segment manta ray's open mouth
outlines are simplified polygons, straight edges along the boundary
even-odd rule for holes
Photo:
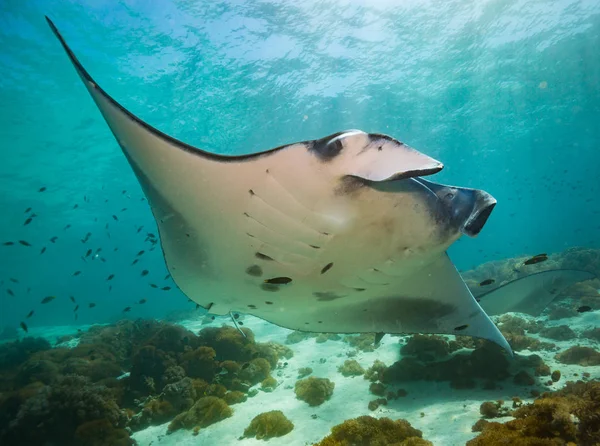
[[[465,235],[472,237],[477,236],[487,221],[497,202],[495,198],[486,192],[478,190],[476,200],[470,216],[463,226],[462,231]]]

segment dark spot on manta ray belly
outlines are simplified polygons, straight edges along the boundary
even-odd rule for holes
[[[276,278],[267,279],[263,282],[266,284],[284,285],[288,284],[293,281],[292,280],[291,278],[287,277],[274,277]]]
[[[270,301],[265,301],[265,304],[270,305],[272,305],[274,303]]]
[[[256,252],[255,255],[256,258],[267,261],[273,261],[274,259],[269,256],[259,252]]]
[[[455,331],[461,331],[469,327],[468,326],[467,324],[464,325],[462,325],[454,328]]]
[[[318,298],[316,299],[319,301],[330,301],[345,297],[334,292],[313,292],[313,295]]]
[[[326,273],[328,271],[332,268],[333,264],[333,261],[322,268],[321,273],[322,274]]]
[[[258,307],[254,306],[256,305],[250,304],[246,306],[248,306],[250,309],[255,309]]]
[[[257,265],[252,265],[245,269],[246,274],[256,277],[258,277],[262,276],[263,272],[261,267]]]

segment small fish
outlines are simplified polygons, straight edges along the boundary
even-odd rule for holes
[[[115,277],[114,274],[110,274],[107,278],[106,280],[109,281],[113,279]]]
[[[29,225],[32,221],[33,220],[32,217],[30,217],[26,219],[24,223],[24,227],[25,226]]]
[[[148,301],[146,299],[142,299],[137,303],[140,304],[144,304]]]
[[[141,275],[142,277],[148,275],[149,271],[147,270],[143,270],[141,273]]]
[[[126,211],[128,209],[126,208],[122,208],[121,211],[122,212]]]
[[[487,279],[479,283],[479,286],[487,286],[492,284],[495,283],[495,280],[490,278],[491,279]]]
[[[593,310],[592,309],[590,306],[585,305],[583,306],[579,306],[581,307],[577,308],[577,312],[582,313],[588,312]]]
[[[543,262],[549,259],[548,258],[548,257],[544,255],[536,255],[538,256],[534,256],[524,262],[524,265],[531,265]]]
[[[277,277],[275,278],[264,280],[264,283],[271,284],[284,285],[289,283],[293,280],[291,278],[285,277]]]
[[[127,306],[129,307],[125,307],[123,311],[124,312],[129,312],[131,309],[131,307]]]
[[[89,303],[89,308],[93,308],[97,305],[95,303]]]
[[[47,248],[45,247],[43,247],[40,251],[40,255],[44,253],[45,253]]]
[[[143,228],[143,226],[141,226],[137,229],[136,233],[142,232],[141,231]]]
[[[88,249],[85,255],[86,258],[90,256],[92,253],[92,249]]]
[[[28,246],[28,247],[32,246],[29,242],[22,240],[17,241],[22,245],[24,246]]]
[[[70,228],[71,226],[72,225],[68,224],[62,229],[65,230],[66,230]]]
[[[3,245],[6,246],[10,246],[14,245],[14,242],[10,241],[6,241],[8,242],[4,242]]]
[[[77,209],[79,207],[78,204],[75,204],[73,207],[73,209]]]
[[[19,281],[17,279],[13,278],[9,278],[10,281],[14,283],[17,283],[18,285]]]
[[[155,284],[151,284],[149,285],[153,288],[157,288],[159,287]]]
[[[29,318],[33,316],[34,312],[34,310],[31,310],[26,317],[27,318]]]
[[[10,289],[8,289],[6,290],[7,294],[8,294],[13,297],[15,296],[14,292]]]
[[[145,252],[146,251],[142,250],[138,252],[136,256],[140,256],[144,254]]]
[[[166,287],[162,287],[161,290],[166,291],[172,290],[171,289],[171,287],[169,286],[164,286]]]
[[[50,240],[51,243],[55,243],[58,238],[57,236],[53,236]]]
[[[73,311],[76,312],[78,311],[79,307],[79,305],[77,305],[75,306]],[[91,306],[90,308],[92,308]]]
[[[20,326],[24,332],[28,333],[28,328],[26,324],[24,323],[26,322],[20,322]]]
[[[167,274],[164,278],[163,280],[167,280],[171,277],[170,274]]]
[[[74,297],[73,296],[69,296],[70,300],[74,303],[76,303],[76,301]]]
[[[45,187],[41,187],[38,192],[43,192],[47,190],[48,189],[44,186]]]
[[[79,276],[81,273],[81,271],[77,270],[79,271],[76,271],[71,275],[75,276]]]
[[[30,212],[32,209],[33,208],[29,207],[25,210],[24,214],[25,212],[26,214]]]
[[[103,257],[100,257],[100,259],[104,264],[106,261],[107,260]]]
[[[119,221],[118,220],[117,216],[113,214],[112,217],[115,221]]]
[[[41,304],[45,304],[50,302],[57,298],[55,297],[57,296],[48,296],[43,299],[42,298]]]
[[[140,259],[134,259],[131,265],[135,265],[139,260]]]

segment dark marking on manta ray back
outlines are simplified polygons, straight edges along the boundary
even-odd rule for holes
[[[320,161],[327,162],[331,161],[341,153],[343,149],[342,140],[337,137],[347,132],[339,132],[308,143],[308,151],[316,155]]]
[[[256,258],[267,261],[273,261],[274,259],[269,256],[264,254],[260,252],[256,252],[255,255]]]
[[[254,191],[251,189],[249,189],[249,193],[251,196],[255,195]]]
[[[316,299],[319,301],[330,301],[345,297],[344,295],[340,295],[334,292],[313,292],[313,295],[318,298]]]
[[[272,305],[274,303],[270,301],[265,301],[265,304],[270,305]]]
[[[258,265],[252,265],[245,269],[246,274],[256,277],[258,277],[262,276],[263,272],[262,268]]]
[[[321,271],[321,274],[323,274],[330,270],[332,268],[333,264],[333,262],[331,262],[323,267]]]

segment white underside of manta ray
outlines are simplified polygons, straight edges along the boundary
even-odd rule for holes
[[[511,352],[508,343],[474,298],[445,252],[463,234],[473,237],[480,232],[497,201],[485,191],[436,184],[421,178],[441,171],[443,164],[388,136],[352,130],[309,141],[305,141],[246,156],[222,156],[197,149],[160,132],[127,111],[98,86],[77,59],[51,21],[47,20],[108,124],[131,165],[148,200],[157,223],[166,264],[177,286],[190,298],[213,314],[224,315],[232,311],[245,312],[286,328],[314,332],[355,333],[363,332],[460,334],[489,339]]]

